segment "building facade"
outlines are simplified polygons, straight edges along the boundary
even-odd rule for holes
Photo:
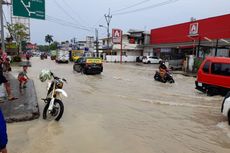
[[[193,55],[197,57],[214,56],[225,56],[229,57],[230,55],[230,14],[225,15],[199,20],[195,20],[188,22],[180,24],[159,28],[151,30],[150,44],[146,45],[145,44],[144,55],[155,55],[167,59],[182,58],[187,55]]]
[[[120,62],[122,56],[122,61],[125,62],[135,62],[137,57],[139,56],[143,56],[145,40],[147,33],[143,31],[139,30],[135,30],[131,29],[126,34],[125,32],[122,36],[122,45],[120,44],[113,44],[112,42],[112,38],[109,38],[109,46],[108,48],[107,41],[108,39],[106,38],[102,39],[103,45],[103,51],[105,55],[106,61],[111,62]],[[121,50],[121,46],[122,48],[122,53]]]

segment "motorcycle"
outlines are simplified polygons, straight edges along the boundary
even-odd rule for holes
[[[229,91],[224,98],[224,101],[223,99],[221,110],[222,114],[228,118],[228,123],[230,126],[230,91]]]
[[[172,73],[169,71],[167,69],[163,77],[161,76],[159,71],[156,71],[155,76],[154,74],[154,79],[157,81],[159,81],[163,83],[169,82],[170,83],[175,83],[174,79],[173,78]]]
[[[56,76],[51,72],[51,77],[54,79],[50,82],[48,82],[48,85],[47,90],[48,90],[46,98],[42,99],[46,104],[43,111],[43,119],[53,120],[59,121],[61,118],[64,112],[64,106],[62,100],[62,96],[67,97],[67,93],[62,89],[64,83],[68,83],[67,82],[63,77],[62,79]]]

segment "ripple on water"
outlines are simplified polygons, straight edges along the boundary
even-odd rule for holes
[[[229,127],[228,122],[221,122],[216,125],[219,129],[220,128],[230,139],[230,125]]]
[[[149,103],[154,104],[165,105],[174,106],[187,107],[202,108],[212,108],[219,109],[219,107],[208,106],[204,105],[197,105],[193,104],[185,103],[171,102],[170,100],[170,102],[158,100],[143,99],[140,99],[140,101]]]

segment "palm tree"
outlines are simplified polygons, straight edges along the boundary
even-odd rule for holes
[[[49,49],[50,47],[50,43],[53,42],[53,36],[48,34],[45,36],[45,42],[48,43],[49,43]]]

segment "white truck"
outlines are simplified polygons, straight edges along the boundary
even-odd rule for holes
[[[59,63],[68,63],[69,61],[69,51],[63,50],[57,50],[56,58],[56,62]]]

